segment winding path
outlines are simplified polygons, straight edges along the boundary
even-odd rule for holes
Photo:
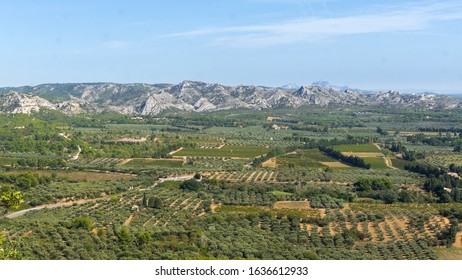
[[[172,155],[184,149],[184,147],[181,147],[176,150],[170,152],[169,155]]]
[[[188,180],[194,178],[194,174],[190,174],[188,175],[181,175],[173,177],[161,178],[160,178],[152,185],[144,189],[140,189],[140,191],[152,190],[155,187],[159,184],[166,181],[183,181]]]
[[[72,157],[73,162],[74,161],[78,160],[81,152],[81,148],[78,144],[78,151],[76,155]]]
[[[84,199],[72,201],[55,203],[53,204],[46,204],[35,207],[22,210],[5,215],[4,217],[9,218],[14,218],[22,216],[27,213],[31,211],[39,210],[47,208],[49,209],[54,208],[65,206],[71,206],[75,204],[80,205],[89,202],[98,201],[96,200],[108,199],[106,198],[97,198],[93,199]]]
[[[395,167],[394,167],[390,158],[386,157],[384,157],[385,162],[388,167],[392,169],[399,169]]]

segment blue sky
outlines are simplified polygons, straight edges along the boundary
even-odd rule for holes
[[[424,89],[446,93],[455,92],[462,93],[462,1],[435,1],[287,0],[143,1],[139,0],[125,1],[77,1],[15,1],[3,0],[0,14],[0,86],[33,85],[52,82],[112,82],[177,83],[183,80],[197,80],[222,83],[227,85],[248,84],[278,86],[290,83],[301,85],[325,79],[333,84],[369,89],[396,89],[401,90]]]

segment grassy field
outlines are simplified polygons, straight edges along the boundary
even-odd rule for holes
[[[273,191],[272,193],[275,197],[279,198],[286,197],[294,196],[294,194],[292,193],[280,191]]]
[[[335,168],[349,168],[350,166],[345,165],[337,161],[336,160],[325,155],[318,150],[312,149],[314,150],[298,150],[293,153],[288,154],[281,156],[277,158],[277,164],[283,167],[287,167],[290,164],[296,167],[300,167],[304,168],[308,167],[317,168],[324,168],[327,166]]]
[[[462,248],[454,248],[450,247],[452,248],[433,248],[434,251],[438,258],[438,259],[443,260],[462,260]]]
[[[6,158],[0,157],[0,166],[3,165],[9,165],[14,164],[18,161],[17,160],[16,158]]]
[[[366,157],[368,158],[363,158],[366,163],[371,165],[371,168],[376,169],[389,169],[389,167],[387,166],[383,157],[376,157],[372,158],[370,157]]]
[[[273,206],[273,208],[278,209],[300,209],[302,210],[311,209],[310,204],[308,201],[277,201]]]
[[[180,167],[184,164],[182,160],[173,160],[153,159],[133,159],[123,165],[128,166],[158,166],[175,168],[176,167]]]
[[[174,156],[209,157],[225,157],[248,158],[253,158],[260,155],[266,154],[270,149],[265,147],[259,146],[225,146],[220,149],[214,149],[208,148],[210,149],[192,148],[186,148],[172,155]]]
[[[331,168],[351,168],[351,166],[344,164],[340,162],[319,162],[323,165]]]
[[[397,159],[393,159],[392,157],[391,162],[392,160],[392,165],[397,168],[402,169],[404,169],[405,165],[409,164],[411,162],[405,161],[407,160]]]
[[[363,153],[379,153],[380,151],[375,145],[371,144],[352,144],[350,145],[342,145],[334,146],[333,148],[341,152],[351,152],[356,153],[354,152]]]
[[[306,150],[302,152],[304,156],[305,156],[313,160],[320,162],[337,162],[336,160],[332,158],[327,156],[318,150],[316,149],[314,150]]]

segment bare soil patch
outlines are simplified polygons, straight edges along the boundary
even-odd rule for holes
[[[177,199],[169,205],[169,208],[172,208],[175,204],[180,198]]]
[[[457,232],[455,239],[455,243],[451,246],[457,248],[462,248],[462,232]]]
[[[340,168],[351,168],[351,166],[344,164],[340,162],[320,162],[320,163],[329,167]]]
[[[212,213],[215,213],[216,208],[220,206],[220,205],[213,203],[210,205],[211,211],[212,209]]]
[[[149,135],[148,136],[140,138],[130,138],[128,137],[115,140],[114,142],[120,142],[135,143],[139,143],[146,142]]]
[[[273,204],[273,208],[278,209],[311,209],[311,207],[309,201],[279,201]]]
[[[130,158],[128,159],[124,159],[117,164],[118,165],[123,165],[131,161],[133,159]]]
[[[184,149],[182,148],[184,147],[180,147],[180,148],[176,150],[169,153],[169,155],[172,155]]]
[[[262,167],[267,167],[276,168],[277,166],[277,162],[276,158],[271,158],[266,161],[262,163]]]
[[[38,210],[46,208],[50,208],[48,209],[55,208],[65,206],[80,205],[85,203],[92,202],[100,200],[107,200],[107,198],[97,198],[93,199],[83,199],[71,201],[55,203],[53,204],[46,204],[31,208],[11,213],[6,215],[5,217],[10,218],[15,218],[23,215],[31,211]]]
[[[182,202],[181,203],[179,206],[180,207],[186,205],[186,203],[193,197],[189,197],[187,198]]]
[[[254,178],[254,181],[258,181],[260,176],[263,172],[264,171],[260,171]]]
[[[460,248],[451,247],[449,248],[433,248],[433,249],[440,260],[462,260],[462,249]]]
[[[144,227],[155,217],[152,217],[146,221],[142,226],[143,227]]]
[[[124,221],[123,226],[129,226],[133,219],[135,215],[135,214],[136,213],[132,214]]]
[[[383,153],[369,152],[342,152],[343,155],[349,156],[353,156],[369,158],[374,157],[382,157],[384,156]]]
[[[199,201],[193,209],[193,211],[197,210],[203,202],[203,200],[202,200],[200,201]]]
[[[247,179],[246,181],[251,181],[256,172],[253,172]]]

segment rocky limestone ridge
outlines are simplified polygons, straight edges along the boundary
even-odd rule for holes
[[[380,92],[373,92],[333,86],[326,82],[318,82],[295,89],[279,87],[269,87],[250,85],[228,86],[215,83],[210,83],[191,81],[184,81],[179,84],[140,84],[93,83],[49,84],[11,88],[0,88],[0,113],[23,113],[30,114],[44,108],[57,110],[70,114],[116,112],[123,114],[156,115],[164,111],[173,109],[188,112],[201,112],[241,108],[261,109],[282,107],[319,106],[377,106],[399,108],[445,109],[462,107],[462,103],[460,99],[437,95],[427,94],[402,94],[396,91]]]
[[[10,113],[16,114],[17,113],[30,114],[34,112],[38,112],[42,108],[52,109],[56,109],[56,106],[47,100],[43,98],[36,96],[28,94],[21,94],[15,91],[9,91],[0,95],[0,111]]]

